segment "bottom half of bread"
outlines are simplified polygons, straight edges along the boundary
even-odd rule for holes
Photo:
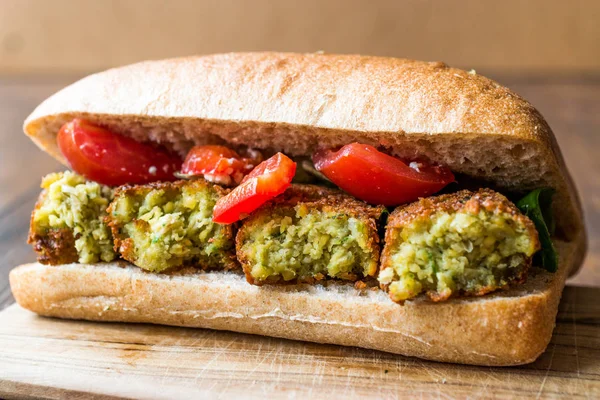
[[[20,266],[11,271],[10,284],[17,302],[25,308],[44,316],[74,319],[148,323],[225,330],[322,343],[361,347],[438,361],[497,366],[523,364],[535,360],[545,349],[551,338],[562,288],[576,252],[576,245],[557,243],[562,258],[559,271],[553,274],[534,268],[526,284],[479,298],[453,299],[441,304],[419,299],[400,305],[394,303],[380,290],[357,290],[352,285],[336,283],[326,285],[254,286],[247,283],[243,275],[233,272],[194,272],[165,275],[149,273],[123,262],[89,265],[76,264],[47,266],[35,263]]]

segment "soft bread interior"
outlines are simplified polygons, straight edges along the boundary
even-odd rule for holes
[[[61,126],[75,117],[83,117],[117,132],[140,140],[158,143],[183,153],[194,144],[220,142],[285,152],[291,155],[310,155],[317,148],[339,146],[356,141],[375,145],[405,159],[420,158],[448,166],[454,171],[487,181],[500,189],[522,191],[547,186],[557,189],[554,206],[560,234],[568,239],[579,238],[580,259],[573,264],[580,266],[585,248],[581,207],[552,132],[543,118],[532,105],[508,89],[482,76],[452,68],[443,64],[388,58],[310,54],[264,53],[244,53],[147,62],[110,70],[87,77],[55,94],[39,106],[25,122],[24,130],[40,147],[65,163],[56,145],[56,135]]]
[[[166,275],[147,273],[126,263],[116,263],[89,265],[73,264],[54,267],[37,264],[22,265],[10,273],[11,289],[20,305],[41,315],[65,318],[105,321],[139,322],[227,330],[293,339],[362,347],[441,361],[486,365],[513,365],[531,362],[544,351],[551,337],[561,292],[567,273],[565,266],[572,262],[576,246],[559,242],[562,266],[556,275],[535,268],[527,284],[480,298],[455,299],[442,303],[432,303],[422,298],[400,306],[394,303],[380,290],[357,291],[352,285],[331,282],[327,285],[255,286],[247,284],[243,276],[233,272],[189,272]]]
[[[184,155],[194,145],[212,143],[225,143],[237,146],[241,145],[273,151],[280,151],[293,156],[312,155],[318,148],[336,148],[352,142],[360,142],[380,147],[401,158],[410,160],[421,159],[449,166],[454,172],[492,181],[501,186],[512,189],[525,190],[542,186],[552,186],[555,171],[547,161],[548,150],[534,141],[517,137],[510,137],[464,133],[460,135],[440,133],[434,136],[429,134],[391,135],[387,132],[361,132],[325,130],[274,123],[265,125],[248,122],[205,121],[175,118],[168,120],[122,116],[79,113],[67,113],[45,121],[36,133],[36,140],[40,141],[44,150],[50,151],[66,165],[66,162],[54,144],[56,135],[61,126],[77,117],[82,117],[139,141],[159,143]]]

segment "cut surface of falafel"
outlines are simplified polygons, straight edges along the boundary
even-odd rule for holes
[[[248,282],[255,284],[310,282],[333,278],[353,281],[366,277],[374,277],[377,271],[380,251],[377,222],[383,211],[384,207],[372,207],[339,191],[311,185],[294,185],[283,194],[250,215],[242,224],[236,236],[236,244],[237,256],[244,270]]]
[[[537,231],[532,221],[524,215],[504,196],[487,188],[474,192],[465,190],[450,194],[429,197],[396,209],[390,216],[387,225],[380,272],[378,278],[383,288],[388,291],[392,300],[398,302],[413,298],[424,292],[434,301],[443,301],[454,295],[483,295],[513,283],[524,281],[533,255],[540,247]]]
[[[225,189],[201,179],[191,181],[159,182],[145,185],[123,186],[115,190],[115,197],[108,209],[108,219],[115,241],[115,247],[123,258],[145,270],[155,272],[186,266],[192,266],[203,269],[231,269],[239,267],[235,260],[233,226],[216,224],[212,220],[212,213],[216,201],[227,193]]]
[[[38,262],[45,264],[56,265],[76,262],[83,263],[109,262],[118,257],[113,250],[113,239],[109,228],[105,223],[106,209],[113,196],[112,188],[94,182],[88,181],[83,177],[70,171],[49,174],[43,178],[41,186],[44,189],[40,195],[31,217],[28,243],[32,244],[38,255]]]

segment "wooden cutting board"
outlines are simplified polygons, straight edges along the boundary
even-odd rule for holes
[[[553,339],[546,352],[534,363],[523,367],[497,368],[453,365],[418,360],[375,351],[299,342],[226,332],[145,325],[81,322],[41,318],[15,305],[0,313],[0,397],[87,398],[162,398],[169,399],[214,397],[269,398],[354,398],[366,396],[377,398],[487,398],[491,397],[546,398],[551,397],[580,398],[600,398],[600,289],[568,287],[564,294]]]

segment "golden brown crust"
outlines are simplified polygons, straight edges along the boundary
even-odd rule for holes
[[[47,193],[44,189],[40,194],[30,217],[30,226],[28,236],[27,243],[32,245],[37,255],[37,261],[43,264],[56,265],[72,263],[77,262],[79,258],[75,245],[75,238],[72,231],[66,228],[62,229],[49,229],[44,234],[40,234],[34,223],[34,217],[36,212],[41,206]]]
[[[304,204],[309,209],[313,209],[325,212],[339,213],[351,216],[363,221],[369,232],[369,246],[376,258],[377,264],[379,260],[380,248],[378,230],[379,219],[385,208],[381,206],[371,206],[338,190],[315,185],[294,184],[281,195],[266,204],[242,221],[240,228],[236,235],[236,255],[243,268],[248,283],[256,285],[273,284],[281,284],[288,285],[300,283],[306,283],[313,284],[333,279],[322,274],[285,281],[279,276],[272,276],[263,281],[255,280],[251,273],[252,264],[243,248],[249,236],[249,232],[257,222],[269,215],[279,215],[286,210],[290,210],[300,203]],[[342,280],[355,281],[364,277],[351,273],[338,277]],[[378,268],[374,267],[367,276],[375,276]]]
[[[525,227],[528,235],[534,242],[535,251],[539,250],[541,246],[536,228],[533,222],[526,216],[509,200],[501,194],[489,189],[481,189],[476,192],[468,190],[463,190],[454,193],[422,198],[415,202],[397,208],[389,215],[385,237],[385,245],[381,255],[381,270],[394,267],[392,258],[396,243],[401,240],[402,229],[412,224],[417,220],[428,220],[434,215],[441,212],[451,214],[465,210],[472,214],[477,214],[481,208],[491,213],[508,214],[519,225]],[[508,277],[507,284],[482,286],[476,290],[439,293],[430,289],[425,293],[434,302],[446,301],[451,297],[459,297],[482,296],[497,290],[504,290],[513,285],[523,284],[527,278],[527,274],[532,262],[532,257],[526,257],[520,268],[513,270],[514,274]],[[389,284],[382,284],[381,289],[389,291]]]
[[[222,142],[280,151],[293,155],[310,155],[319,147],[335,147],[356,141],[374,145],[404,159],[420,158],[451,167],[453,171],[489,181],[502,190],[528,190],[549,185],[557,190],[554,208],[559,229],[568,239],[578,237],[581,262],[586,246],[581,207],[552,132],[539,112],[529,103],[508,89],[480,75],[452,68],[438,62],[432,63],[401,59],[347,55],[273,53],[237,53],[147,62],[110,70],[87,77],[54,95],[39,106],[25,121],[24,131],[41,147],[64,163],[54,138],[61,125],[75,117],[83,117],[117,132],[145,141],[158,142],[184,153],[193,143]]]
[[[41,315],[74,319],[149,323],[226,330],[323,343],[362,347],[433,360],[468,364],[504,366],[530,363],[544,351],[551,337],[561,292],[569,269],[577,250],[574,243],[558,242],[557,246],[561,259],[559,272],[551,274],[536,268],[525,285],[477,299],[456,299],[441,303],[414,301],[401,306],[392,302],[384,292],[376,290],[357,291],[352,284],[329,282],[323,285],[261,286],[248,285],[242,275],[231,272],[193,272],[168,275],[145,273],[138,268],[119,263],[88,265],[77,264],[48,267],[38,264],[24,265],[13,270],[10,275],[11,288],[18,304]]]
[[[307,184],[294,184],[281,195],[261,207],[262,210],[268,210],[279,205],[288,207],[293,206],[299,203],[305,203],[320,210],[339,210],[361,219],[373,219],[378,220],[385,209],[385,206],[372,206],[347,194],[340,190],[317,185]]]
[[[463,190],[453,193],[421,198],[417,201],[397,208],[391,213],[388,219],[387,228],[400,229],[412,223],[416,219],[428,219],[433,215],[439,212],[454,213],[465,210],[473,214],[478,214],[480,207],[491,213],[504,213],[508,214],[521,224],[525,226],[532,236],[537,236],[537,232],[535,226],[531,220],[523,214],[520,211],[514,204],[503,195],[495,191],[488,189],[480,189],[475,192],[468,190]]]
[[[41,235],[30,231],[28,238],[28,243],[31,244],[38,255],[37,259],[41,264],[57,265],[73,263],[78,261],[78,255],[75,246],[75,239],[71,230],[67,228],[62,229],[49,229],[45,234]]]
[[[139,194],[144,194],[152,190],[162,190],[160,189],[171,191],[180,190],[185,186],[191,183],[209,187],[213,189],[221,196],[228,194],[230,190],[215,184],[210,183],[200,178],[192,180],[179,180],[171,182],[160,181],[137,185],[130,185],[128,184],[117,187],[114,192],[114,197],[121,196],[133,196]]]

